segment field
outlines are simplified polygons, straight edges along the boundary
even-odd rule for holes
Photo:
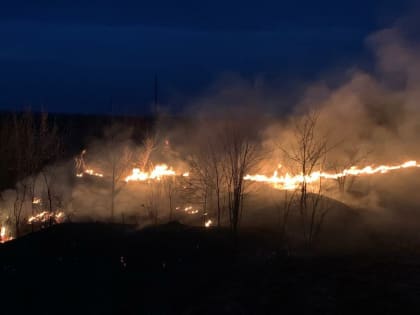
[[[385,164],[360,162],[350,166],[345,146],[331,155],[324,141],[306,144],[312,149],[295,153],[294,165],[277,165],[278,156],[267,149],[258,128],[250,131],[249,125],[225,120],[196,121],[172,117],[154,123],[150,118],[80,117],[51,116],[47,126],[43,115],[19,114],[19,124],[11,125],[10,151],[6,149],[4,159],[13,162],[1,165],[2,177],[0,268],[2,312],[17,314],[318,314],[383,314],[418,313],[420,309],[420,250],[418,212],[420,201],[417,195],[419,164],[403,156],[396,162]],[[302,143],[298,129],[296,138],[285,138],[290,142]],[[309,114],[298,118],[305,122],[318,118]],[[383,161],[378,154],[370,154],[370,161]],[[59,133],[53,122],[60,125]]]
[[[230,314],[276,314],[280,313],[297,314],[353,314],[357,313],[376,314],[416,314],[420,309],[419,299],[420,289],[420,260],[418,256],[375,252],[349,255],[340,254],[330,255],[299,254],[291,255],[277,247],[269,235],[261,231],[250,230],[242,232],[235,245],[228,230],[193,228],[175,222],[164,225],[136,230],[131,226],[97,223],[73,224],[61,224],[1,245],[0,252],[2,313],[25,314]]]

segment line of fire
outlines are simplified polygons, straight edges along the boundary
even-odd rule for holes
[[[15,143],[28,143],[27,150],[17,149],[20,178],[14,189],[3,191],[0,241],[4,243],[28,233],[66,222],[93,221],[115,222],[136,225],[140,227],[174,221],[206,228],[226,226],[236,233],[243,221],[253,222],[255,216],[273,216],[269,220],[279,222],[284,234],[293,216],[299,217],[301,236],[306,243],[313,243],[322,232],[323,222],[333,210],[331,204],[338,202],[351,206],[359,207],[370,193],[366,185],[372,186],[371,180],[389,180],[390,176],[407,176],[407,172],[415,174],[420,165],[415,159],[402,160],[398,157],[390,161],[374,162],[377,156],[369,146],[343,145],[344,140],[331,137],[322,127],[322,111],[310,111],[294,116],[283,131],[285,142],[267,145],[267,141],[261,139],[256,128],[251,128],[239,118],[213,118],[211,132],[202,125],[196,135],[190,137],[183,135],[173,144],[170,135],[172,131],[162,136],[155,130],[142,136],[140,141],[135,144],[124,126],[106,128],[103,138],[94,141],[89,148],[81,151],[71,162],[58,160],[59,152],[60,143],[56,127],[49,127],[47,114],[36,122],[29,112],[14,119]],[[266,203],[270,200],[274,213],[252,212],[258,198]],[[31,166],[40,171],[32,173]],[[191,140],[192,146],[185,139]]]

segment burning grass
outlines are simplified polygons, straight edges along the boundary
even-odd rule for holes
[[[397,165],[364,166],[365,167],[353,166],[338,173],[318,171],[314,171],[307,175],[300,174],[296,175],[292,175],[288,173],[284,175],[278,175],[278,171],[275,171],[272,176],[268,176],[259,174],[253,175],[247,175],[243,178],[246,180],[271,184],[274,188],[284,190],[296,190],[304,182],[309,184],[316,183],[323,179],[335,180],[339,178],[350,176],[356,177],[361,176],[366,176],[378,174],[384,174],[393,171],[410,168],[418,168],[420,165],[414,160],[410,160]]]

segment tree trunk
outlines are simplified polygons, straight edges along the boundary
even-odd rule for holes
[[[168,196],[169,200],[169,222],[172,221],[173,211],[172,196],[170,192]]]
[[[115,197],[115,163],[113,163],[112,171],[111,188],[111,196],[110,219],[112,223],[114,219]]]
[[[217,222],[219,229],[221,226],[221,213],[220,196],[220,191],[218,187],[216,193],[217,197],[216,195],[217,201]]]

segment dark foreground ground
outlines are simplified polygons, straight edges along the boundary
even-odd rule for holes
[[[0,246],[0,314],[408,314],[420,314],[420,260],[412,256],[405,256],[364,254],[347,256],[342,254],[330,255],[296,255],[288,256],[285,252],[276,250],[275,241],[254,231],[243,235],[239,240],[239,247],[235,250],[229,234],[224,230],[193,228],[174,223],[138,231],[127,226],[93,223],[80,224],[61,224]]]

